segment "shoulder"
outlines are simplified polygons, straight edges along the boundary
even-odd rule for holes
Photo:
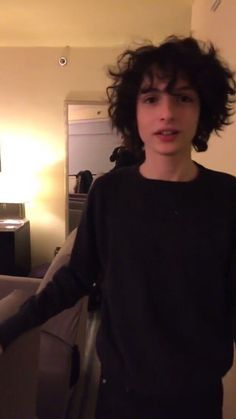
[[[132,166],[118,169],[107,173],[97,178],[92,185],[89,192],[87,202],[87,208],[92,207],[98,207],[106,205],[110,202],[118,202],[125,199],[133,193],[139,188],[136,187],[137,183],[136,181],[137,173],[137,166]]]
[[[126,167],[117,169],[113,171],[113,170],[103,175],[96,179],[93,185],[93,189],[98,190],[102,190],[111,187],[125,186],[134,180],[136,176],[137,170],[137,166],[132,166],[130,167]]]
[[[136,181],[137,171],[134,167],[127,167],[108,172],[95,180],[89,192],[86,204],[86,213],[91,213],[96,216],[101,216],[101,214],[105,215],[114,210],[113,214],[114,213],[118,212],[121,204],[123,206],[124,202],[128,203],[132,201],[131,195],[134,196],[138,188],[135,188]]]
[[[200,165],[198,165],[200,169],[202,179],[207,183],[211,184],[211,186],[227,188],[231,188],[235,190],[236,192],[236,178],[234,175],[224,172],[213,170]]]

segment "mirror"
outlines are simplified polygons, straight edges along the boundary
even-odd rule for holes
[[[74,229],[79,223],[84,203],[85,202],[88,190],[92,182],[100,175],[107,172],[113,168],[114,164],[110,161],[110,157],[114,149],[120,145],[122,141],[120,136],[113,132],[111,126],[107,110],[107,104],[103,102],[69,102],[67,105],[67,131],[68,135],[67,146],[68,157],[67,176],[68,204],[67,229],[68,233]]]

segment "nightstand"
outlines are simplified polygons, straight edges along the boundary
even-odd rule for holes
[[[3,274],[19,276],[27,276],[31,269],[31,261],[30,238],[30,225],[29,221],[23,220],[5,220],[0,222],[0,274]]]

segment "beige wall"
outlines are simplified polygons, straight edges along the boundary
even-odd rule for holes
[[[230,0],[222,1],[216,12],[211,12],[210,7],[213,1],[199,0],[193,1],[192,16],[192,23],[191,25],[193,37],[194,36],[205,41],[211,40],[219,49],[221,54],[235,72],[236,68],[236,52],[235,48],[236,30],[235,20],[236,14],[236,4],[235,0]],[[228,172],[236,175],[236,123],[235,123],[223,131],[220,138],[213,135],[210,141],[209,150],[205,153],[193,154],[194,159],[203,164],[211,168]],[[233,119],[236,121],[236,115]]]
[[[45,5],[37,1],[33,3],[26,0],[22,9],[8,3],[1,9],[0,72],[0,143],[2,159],[2,171],[0,175],[0,202],[27,198],[27,215],[31,223],[31,234],[33,266],[49,261],[52,257],[55,247],[61,245],[65,237],[66,195],[66,136],[64,103],[66,99],[89,100],[103,99],[107,81],[104,70],[106,65],[113,62],[120,51],[113,46],[123,49],[122,45],[145,39],[161,39],[171,33],[188,34],[190,29],[191,13],[191,0],[129,1],[123,0],[117,5],[105,0],[99,3],[98,9],[90,2],[83,4],[75,0],[70,0],[66,3],[55,0]],[[69,59],[69,64],[63,68],[58,65],[58,57],[65,54]],[[74,48],[61,47],[55,48],[60,45],[70,45]]]
[[[55,247],[61,245],[65,236],[65,206],[66,187],[65,183],[66,155],[65,100],[72,99],[87,100],[104,98],[104,90],[107,83],[105,72],[106,65],[113,62],[119,50],[86,48],[80,49],[76,48],[66,51],[69,61],[67,66],[61,68],[58,64],[58,59],[65,51],[59,48],[0,48],[0,141],[2,164],[2,171],[0,175],[0,193],[1,201],[21,198],[22,194],[28,200],[27,207],[27,216],[31,223],[31,235],[33,266],[51,260]]]
[[[48,1],[34,0],[22,0],[21,2],[11,1],[1,1],[0,26],[1,30],[0,46],[24,46],[32,47],[36,46],[53,47],[68,45],[75,47],[113,47],[140,40],[147,39],[158,41],[172,33],[181,34],[189,32],[190,26],[192,0],[99,0],[89,0],[85,1],[79,0],[52,0]]]

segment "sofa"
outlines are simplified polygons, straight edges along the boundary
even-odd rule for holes
[[[77,419],[79,404],[83,385],[84,369],[83,364],[85,349],[87,313],[87,297],[83,297],[74,307],[65,310],[52,318],[40,327],[27,332],[14,341],[0,357],[0,390],[1,394],[0,413],[0,419]],[[16,312],[21,304],[32,294],[40,292],[52,278],[55,271],[61,266],[68,262],[76,233],[76,228],[69,235],[50,265],[43,278],[20,277],[0,275],[0,322]]]

